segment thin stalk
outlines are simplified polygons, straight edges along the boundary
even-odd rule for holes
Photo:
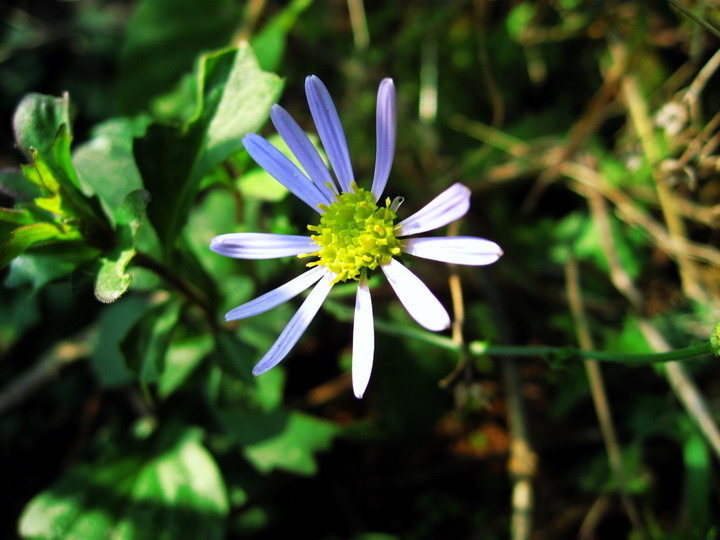
[[[31,367],[0,390],[0,416],[5,414],[14,407],[20,404],[46,384],[55,378],[63,368],[75,362],[88,357],[92,351],[91,342],[97,329],[92,327],[82,331],[72,338],[58,342]]]
[[[214,307],[210,299],[193,285],[180,276],[176,274],[155,259],[144,253],[138,252],[133,260],[134,264],[152,271],[185,296],[189,300],[198,306],[204,311],[209,322],[214,330],[219,330]]]
[[[440,381],[440,386],[444,388],[454,381],[459,374],[464,370],[470,376],[468,360],[469,355],[463,333],[463,327],[465,319],[465,312],[461,281],[455,265],[452,265],[449,280],[449,285],[453,308],[452,341],[457,352],[457,359],[456,366],[450,374]],[[450,226],[448,231],[450,236],[457,236],[459,229],[459,221],[455,221]]]
[[[620,495],[625,511],[635,530],[642,534],[644,526],[633,500],[630,495],[621,452],[604,383],[600,366],[596,360],[588,359],[584,361],[590,387],[591,393],[602,435],[608,456],[609,464],[618,483]],[[576,261],[570,258],[566,266],[566,276],[568,299],[575,324],[578,340],[582,349],[588,350],[593,348],[593,341],[582,299],[579,274]]]
[[[651,170],[661,208],[670,236],[673,240],[686,239],[686,235],[684,223],[675,205],[675,197],[667,183],[660,173],[660,167],[663,156],[653,130],[653,124],[648,111],[647,104],[640,91],[636,77],[627,72],[622,79],[621,86],[622,95],[629,113],[633,128],[639,140],[644,153]],[[683,290],[687,296],[700,302],[704,302],[709,299],[698,282],[698,270],[695,262],[684,254],[678,254],[677,259]],[[624,57],[626,53],[623,45],[617,43],[611,46],[611,52],[613,58]]]

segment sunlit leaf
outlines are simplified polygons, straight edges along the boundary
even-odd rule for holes
[[[73,241],[78,240],[82,237],[76,229],[63,230],[54,224],[41,222],[19,227],[13,230],[10,239],[4,242],[0,243],[0,268],[3,268],[9,264],[11,260],[19,255],[34,245],[55,241]]]
[[[163,372],[158,382],[158,393],[162,398],[166,398],[176,391],[188,378],[213,348],[213,340],[210,335],[206,334],[170,344],[166,360],[166,368]]]
[[[261,472],[268,472],[278,469],[305,475],[313,475],[317,470],[316,453],[329,448],[333,440],[340,432],[340,428],[333,423],[303,413],[278,410],[267,413],[253,413],[242,410],[227,410],[218,412],[218,416],[225,429],[242,448],[243,455]]]
[[[249,46],[243,43],[237,50],[227,50],[202,57],[197,83],[201,97],[196,114],[184,129],[156,124],[150,127],[145,137],[135,141],[134,153],[145,184],[153,196],[153,201],[148,208],[148,215],[165,246],[167,255],[184,224],[202,178],[225,159],[242,148],[242,138],[246,133],[257,130],[267,118],[270,107],[279,94],[282,84],[279,78],[260,69]]]
[[[118,118],[107,121],[94,129],[90,140],[77,148],[73,154],[73,163],[77,172],[80,182],[98,196],[109,220],[114,224],[116,219],[115,214],[121,206],[128,194],[143,187],[141,177],[134,160],[132,151],[133,139],[144,134],[149,118],[141,116],[134,119]]]
[[[188,431],[179,437],[144,453],[129,453],[94,464],[84,463],[75,466],[46,491],[36,496],[26,507],[20,520],[19,531],[22,538],[103,540],[109,538],[135,540],[169,540],[180,538],[222,539],[224,535],[224,518],[229,509],[223,480],[215,461],[201,443],[197,431]]]

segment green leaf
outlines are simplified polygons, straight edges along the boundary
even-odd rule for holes
[[[125,113],[134,113],[147,108],[154,97],[171,90],[184,73],[190,71],[198,52],[216,49],[229,44],[240,19],[242,5],[231,0],[207,0],[200,2],[193,0],[142,0],[137,3],[126,32],[126,38],[120,54],[118,92],[120,109]]]
[[[165,399],[177,390],[187,379],[202,361],[213,349],[213,338],[207,334],[203,334],[170,345],[166,360],[166,368],[163,372],[158,382],[158,393],[161,398]]]
[[[240,341],[235,335],[225,332],[216,334],[216,349],[213,358],[223,370],[232,375],[241,379],[247,383],[253,385],[255,384],[255,380],[252,374],[252,369],[257,358],[256,350],[242,341]]]
[[[283,84],[278,76],[261,69],[251,48],[247,43],[241,43],[236,50],[224,51],[206,56],[199,86],[202,90],[204,100],[193,123],[203,126],[206,132],[197,166],[194,174],[202,177],[228,157],[243,148],[241,139],[245,134],[258,130],[266,121],[270,108],[279,98]]]
[[[506,28],[509,35],[516,41],[521,41],[521,37],[526,28],[530,25],[535,14],[535,9],[530,2],[521,2],[512,8],[506,19]]]
[[[100,265],[95,283],[95,295],[101,302],[110,303],[118,299],[130,286],[131,276],[126,273],[127,266],[136,253],[135,244],[135,238],[137,231],[143,220],[145,207],[149,199],[149,195],[145,190],[139,189],[129,194],[122,205],[118,209],[115,214],[116,224],[116,247],[100,260]]]
[[[277,76],[261,71],[248,44],[243,44],[236,50],[227,50],[203,56],[198,74],[198,92],[202,96],[195,116],[182,131],[175,127],[156,125],[150,127],[145,138],[135,140],[135,157],[146,186],[154,197],[148,208],[148,215],[168,253],[185,223],[202,178],[225,159],[242,148],[242,136],[260,128],[268,116],[270,107],[278,97],[282,84]]]
[[[685,491],[687,498],[687,508],[688,538],[702,538],[711,523],[710,517],[711,513],[710,504],[712,499],[711,468],[711,461],[710,454],[704,438],[694,430],[682,444],[685,469]]]
[[[90,141],[78,147],[73,154],[73,163],[81,184],[97,195],[107,216],[114,226],[116,219],[116,213],[130,193],[143,187],[142,180],[133,156],[133,139],[144,135],[149,119],[143,115],[134,119],[118,118],[107,121],[93,129]]]
[[[30,501],[20,518],[19,531],[22,538],[104,540],[108,538],[135,540],[169,540],[180,538],[222,539],[224,535],[224,520],[229,508],[223,480],[215,461],[199,440],[198,431],[189,430],[155,449],[124,454],[96,464],[83,463],[75,466],[50,488]]]
[[[73,241],[78,240],[82,237],[77,230],[72,228],[64,230],[54,224],[41,222],[16,228],[11,234],[10,240],[0,243],[0,269],[8,265],[12,259],[16,257],[34,245],[55,241]]]
[[[238,187],[241,193],[246,197],[252,198],[268,202],[278,202],[284,199],[289,192],[283,185],[278,182],[265,171],[259,168],[255,168],[242,176],[238,181]]]
[[[312,0],[293,0],[252,38],[251,44],[258,58],[260,65],[263,69],[273,71],[277,69],[284,53],[286,45],[287,35],[293,26],[298,16],[312,4]]]
[[[92,197],[92,193],[83,192],[73,165],[70,151],[72,139],[68,97],[58,98],[37,94],[29,94],[21,102],[16,111],[14,118],[14,126],[18,144],[32,161],[32,165],[23,167],[23,173],[30,182],[40,187],[43,195],[35,198],[35,205],[61,218],[79,219],[83,234],[92,244],[96,238],[109,234],[110,229],[97,199]]]
[[[11,288],[30,287],[33,293],[37,292],[47,284],[69,275],[80,265],[97,258],[98,251],[83,244],[69,242],[65,244],[56,244],[48,246],[36,247],[30,252],[25,253],[14,258],[9,267],[10,271],[4,285]]]
[[[103,387],[116,387],[132,381],[132,374],[127,367],[120,350],[121,341],[130,329],[147,309],[148,305],[146,300],[132,296],[128,296],[102,310],[99,319],[99,331],[97,340],[90,358],[90,363],[96,376]]]
[[[0,355],[6,355],[10,349],[25,333],[30,328],[37,323],[40,315],[38,304],[27,291],[16,291],[5,288],[0,288]]]
[[[178,299],[171,298],[150,308],[139,318],[122,341],[120,346],[128,367],[143,383],[156,382],[164,371],[167,352],[179,317],[182,304]]]
[[[0,170],[0,193],[4,194],[19,201],[29,201],[41,195],[40,191],[37,186],[30,182],[20,170],[8,169]]]
[[[218,416],[225,429],[242,448],[243,455],[261,472],[265,473],[278,469],[304,475],[313,475],[317,472],[316,453],[329,448],[333,440],[340,432],[340,427],[326,420],[293,411],[276,410],[266,413],[254,413],[238,409],[218,411]]]
[[[31,213],[25,209],[20,209],[0,208],[0,222],[16,225],[29,225],[34,223],[35,221]]]
[[[40,94],[32,93],[24,96],[17,108],[13,120],[13,124],[16,140],[19,146],[25,153],[28,158],[32,158],[32,149],[36,150],[46,157],[52,155],[54,142],[62,125],[70,126],[70,105],[68,93],[59,98]]]

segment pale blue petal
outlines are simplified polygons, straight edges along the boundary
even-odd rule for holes
[[[392,79],[386,78],[381,83],[378,91],[377,100],[376,123],[377,140],[376,145],[376,160],[373,181],[371,190],[376,201],[379,200],[386,186],[393,163],[396,139],[396,108],[395,89]]]
[[[305,85],[308,102],[314,122],[326,153],[341,187],[344,192],[351,192],[351,184],[354,180],[350,157],[343,128],[336,109],[328,91],[318,77],[312,75],[307,77]]]
[[[225,321],[230,321],[242,319],[257,315],[265,312],[284,303],[298,295],[319,280],[327,270],[323,267],[315,267],[281,286],[235,308],[228,312],[225,316]]]
[[[352,361],[352,378],[354,395],[358,398],[362,398],[368,385],[373,365],[374,347],[374,325],[372,303],[367,279],[364,275],[359,281],[356,295],[353,334]]]
[[[469,208],[471,191],[465,186],[457,182],[451,186],[435,198],[423,208],[400,223],[397,227],[397,236],[404,236],[416,234],[439,228],[460,218],[466,214]]]
[[[408,269],[393,258],[388,264],[380,266],[407,312],[421,325],[431,331],[439,331],[447,329],[450,325],[450,319],[448,313],[439,301],[421,280]]]
[[[297,255],[316,252],[319,247],[310,237],[306,236],[263,233],[229,233],[214,237],[210,244],[210,249],[219,254],[234,258],[251,259],[266,259]]]
[[[319,204],[329,205],[330,201],[325,197],[304,173],[289,159],[276,148],[261,136],[253,133],[246,135],[243,139],[243,144],[250,155],[260,166],[296,196],[320,214]]]
[[[305,133],[290,115],[281,106],[276,104],[271,109],[271,119],[277,131],[283,139],[299,162],[308,174],[313,182],[329,200],[334,201],[337,188],[330,173],[317,150]]]
[[[403,251],[412,255],[438,261],[464,265],[487,265],[496,262],[503,253],[499,245],[489,240],[473,237],[434,237],[428,238],[422,237],[403,240]]]
[[[271,369],[284,359],[305,331],[316,314],[332,288],[331,282],[335,277],[334,273],[328,272],[313,289],[301,306],[289,322],[271,348],[253,369],[253,374],[257,376]]]

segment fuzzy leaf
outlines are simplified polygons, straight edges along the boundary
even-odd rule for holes
[[[117,244],[113,250],[100,260],[100,265],[95,284],[95,296],[102,302],[107,303],[114,302],[130,287],[131,277],[126,272],[126,267],[136,254],[135,239],[138,228],[143,220],[145,207],[149,199],[149,194],[144,190],[136,190],[128,195],[125,201],[115,213],[116,225],[116,238]]]

